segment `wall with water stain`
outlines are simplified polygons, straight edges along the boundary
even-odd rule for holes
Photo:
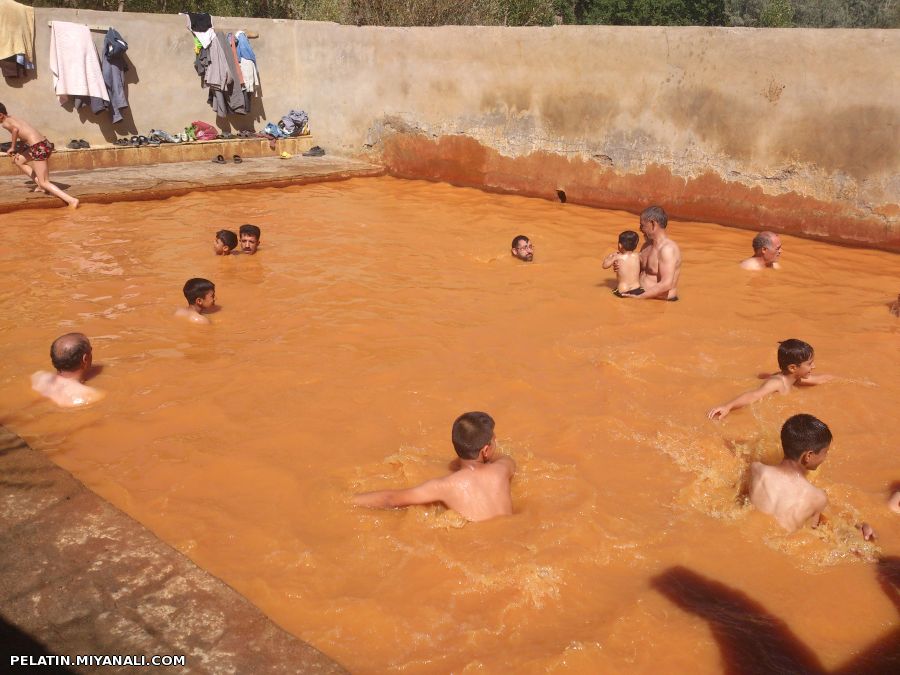
[[[568,201],[638,211],[652,202],[664,205],[673,217],[717,222],[754,229],[767,229],[900,251],[900,30],[844,30],[618,27],[493,28],[489,27],[361,28],[324,23],[216,18],[216,27],[254,29],[263,93],[249,116],[215,119],[193,70],[192,40],[181,16],[36,9],[39,68],[37,78],[1,95],[57,139],[112,140],[118,131],[109,123],[56,105],[46,72],[47,20],[58,19],[114,26],[127,38],[134,70],[129,87],[131,105],[123,131],[178,130],[198,118],[228,129],[258,128],[297,107],[309,112],[315,140],[329,151],[379,158],[393,174],[553,198],[562,190]]]

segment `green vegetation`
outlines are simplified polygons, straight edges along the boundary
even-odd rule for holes
[[[115,11],[121,7],[130,12],[173,13],[180,11],[206,11],[218,16],[243,16],[331,21],[354,25],[412,26],[473,25],[533,26],[554,24],[670,25],[848,28],[900,28],[900,0],[210,0],[204,2],[194,0],[21,0],[39,7],[66,7]]]

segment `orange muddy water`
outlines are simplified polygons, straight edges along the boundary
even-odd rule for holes
[[[383,177],[282,189],[211,192],[158,201],[0,214],[3,233],[1,421],[93,489],[253,601],[278,623],[359,673],[593,672],[722,672],[725,662],[768,673],[894,667],[898,635],[896,575],[900,549],[900,518],[885,508],[889,485],[900,478],[897,446],[900,393],[900,323],[885,306],[900,290],[900,256],[784,237],[783,270],[751,274],[736,266],[750,252],[751,233],[708,224],[671,222],[669,230],[685,255],[678,304],[613,298],[613,276],[599,265],[622,229],[638,229],[634,215]],[[449,432],[454,417],[471,409],[493,414],[500,447],[519,463],[512,487],[515,516],[472,525],[438,506],[378,512],[353,507],[353,492],[412,484],[444,473],[453,455]],[[814,480],[831,499],[827,525],[789,537],[745,506],[738,494],[749,461],[780,459],[779,428],[788,415],[814,413],[830,425],[836,442]],[[91,383],[108,394],[92,408],[64,412],[29,391],[29,374],[49,367],[48,346],[57,335],[76,329],[90,336],[101,371]],[[706,420],[706,410],[757,384],[757,373],[775,370],[777,342],[792,336],[814,345],[818,372],[836,374],[837,382],[766,400],[716,423]],[[207,327],[173,319],[185,280],[196,275],[214,280],[221,309]],[[214,257],[213,231],[245,222],[261,225],[262,243],[257,256]],[[510,259],[509,241],[521,231],[536,243],[532,265]],[[864,544],[853,526],[864,518],[877,529],[880,541]]]

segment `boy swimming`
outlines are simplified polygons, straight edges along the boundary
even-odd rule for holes
[[[230,255],[234,252],[238,245],[238,236],[232,231],[223,229],[216,233],[214,243],[214,248],[216,255]]]
[[[67,194],[49,180],[49,161],[53,148],[46,137],[25,121],[9,116],[4,105],[0,102],[0,125],[11,134],[11,145],[7,154],[13,157],[14,162],[18,168],[36,183],[35,192],[47,192],[59,198],[65,202],[72,208],[77,208],[79,200]],[[20,154],[16,151],[17,141],[21,138],[29,147],[24,153]]]
[[[203,324],[210,324],[209,319],[202,313],[209,312],[215,305],[215,286],[211,281],[201,278],[191,278],[184,284],[183,292],[189,306],[180,308],[175,312],[176,316],[183,317],[194,323]]]
[[[789,532],[796,532],[807,523],[816,528],[822,519],[822,512],[829,503],[825,492],[809,483],[805,474],[816,469],[825,461],[832,439],[832,434],[826,424],[810,414],[799,414],[791,417],[782,426],[781,439],[784,455],[782,462],[776,466],[768,466],[758,462],[752,462],[749,494],[752,505],[763,513],[774,517],[781,527]],[[874,539],[875,533],[867,523],[858,524],[866,540]]]
[[[430,480],[418,486],[406,489],[384,490],[360,494],[354,497],[354,504],[370,508],[392,508],[418,504],[441,502],[470,521],[477,522],[512,513],[510,482],[515,472],[516,464],[510,457],[497,454],[493,419],[485,412],[468,412],[457,418],[452,426],[452,442],[459,459],[456,470],[448,476]]]
[[[640,257],[636,250],[640,235],[633,231],[624,231],[619,235],[617,251],[611,253],[603,260],[602,268],[607,269],[615,265],[618,282],[617,288],[613,290],[613,294],[620,298],[626,295],[640,295],[644,293],[644,289],[640,285]]]
[[[241,249],[244,254],[252,255],[256,253],[260,241],[261,231],[259,227],[251,224],[245,224],[240,226],[239,231]]]
[[[789,339],[779,343],[779,347],[777,355],[780,372],[768,376],[766,380],[759,388],[744,393],[726,404],[711,409],[707,414],[709,419],[722,419],[735,409],[746,406],[775,392],[786,394],[790,392],[794,386],[803,385],[809,386],[826,383],[835,379],[830,375],[813,375],[811,370],[815,369],[813,348],[806,342],[796,339]]]

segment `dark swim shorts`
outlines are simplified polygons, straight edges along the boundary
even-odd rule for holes
[[[50,156],[52,152],[52,148],[48,140],[45,139],[29,147],[28,154],[32,160],[39,161],[46,161]]]
[[[612,294],[618,297],[623,297],[627,295],[636,296],[642,295],[645,292],[643,288],[639,287],[623,293],[619,293],[618,289],[613,289]]]

